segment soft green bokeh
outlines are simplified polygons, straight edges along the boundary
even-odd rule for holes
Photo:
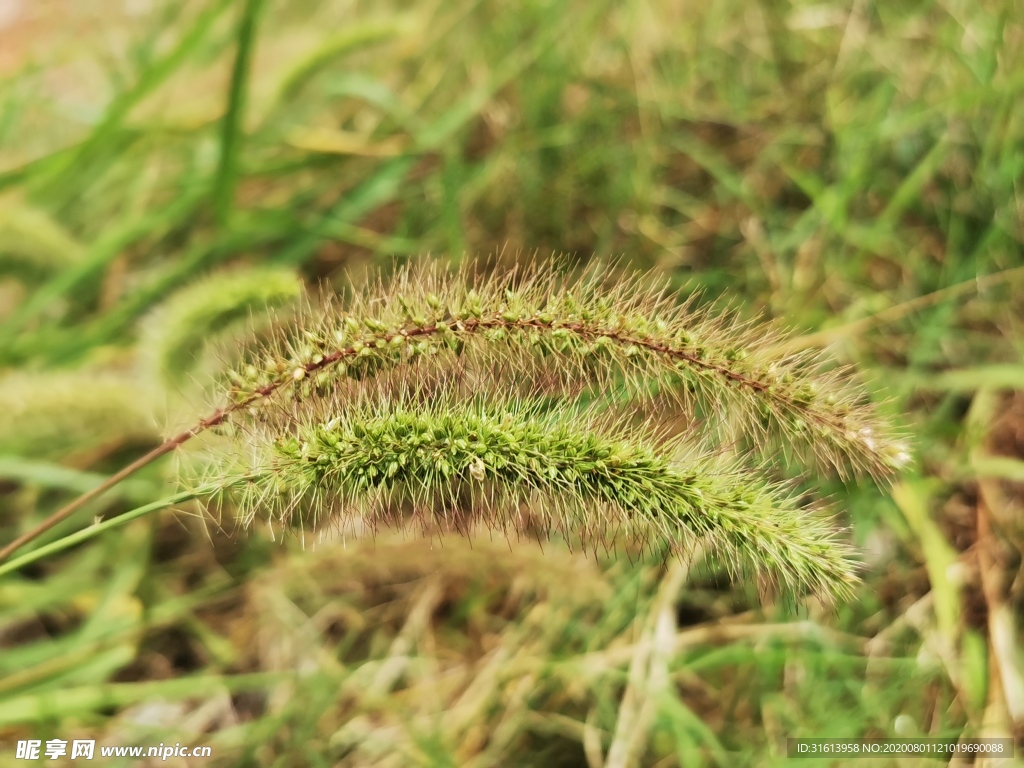
[[[375,543],[247,538],[192,509],[137,521],[0,581],[0,763],[18,739],[95,738],[102,744],[211,744],[220,766],[594,766],[629,729],[636,765],[783,766],[785,737],[931,735],[1020,732],[1024,710],[1015,690],[1000,698],[1000,681],[1020,680],[1020,596],[1010,588],[1021,550],[1019,485],[1019,413],[1004,393],[1023,387],[1024,27],[1014,0],[969,3],[631,0],[396,2],[210,0],[140,3],[37,0],[0,28],[0,394],[17,396],[0,414],[0,529],[6,542],[157,440],[157,427],[176,419],[174,392],[155,391],[140,342],[150,313],[222,268],[290,270],[343,287],[346,278],[420,254],[489,255],[506,264],[527,253],[612,257],[659,270],[681,291],[734,297],[742,315],[767,314],[806,331],[787,348],[824,344],[868,373],[872,391],[913,438],[916,465],[892,500],[871,485],[827,483],[831,503],[864,557],[864,588],[835,612],[804,604],[797,613],[700,570],[674,593],[666,564],[593,553],[569,555],[558,542],[418,541],[380,534]],[[77,527],[171,493],[170,461],[83,512]],[[990,507],[999,547],[978,546],[979,496]],[[964,419],[981,392],[995,406],[970,433]]]

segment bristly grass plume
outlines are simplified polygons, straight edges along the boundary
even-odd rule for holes
[[[265,516],[289,529],[315,529],[332,523],[349,532],[418,523],[426,535],[439,528],[469,534],[478,522],[512,536],[528,531],[561,533],[565,540],[609,548],[619,541],[684,553],[698,543],[717,554],[732,574],[750,573],[791,590],[809,587],[822,594],[845,595],[855,578],[846,552],[821,514],[801,509],[783,486],[767,481],[735,461],[725,461],[688,433],[675,434],[650,420],[637,421],[630,409],[611,407],[599,400],[585,406],[576,399],[554,398],[540,386],[524,392],[511,370],[502,375],[422,364],[382,374],[372,381],[343,382],[330,394],[263,410],[238,432],[214,477],[249,479],[234,485],[234,504],[249,522]]]
[[[547,262],[505,271],[450,270],[434,262],[404,267],[337,296],[310,301],[227,374],[232,402],[199,426],[221,426],[226,447],[207,467],[232,490],[245,523],[264,517],[278,527],[303,530],[334,525],[346,530],[409,523],[467,531],[477,520],[510,533],[557,531],[587,543],[642,542],[684,552],[698,545],[719,555],[735,574],[744,571],[834,598],[846,594],[855,577],[851,558],[820,515],[804,510],[771,477],[764,458],[781,447],[820,470],[885,479],[909,459],[906,447],[877,416],[852,375],[818,354],[778,355],[779,329],[697,307],[694,299],[681,301],[648,277],[592,268],[574,276]],[[747,446],[751,459],[722,459],[725,447]]]
[[[286,307],[300,298],[302,285],[298,275],[291,269],[259,267],[217,272],[207,276],[179,291],[152,313],[144,324],[142,346],[154,369],[172,386],[179,386],[199,364],[203,351],[219,338],[236,328],[241,331],[253,331],[254,320],[265,319],[267,312]]]
[[[153,415],[153,397],[138,381],[109,374],[90,374],[75,372],[21,372],[0,378],[0,409],[5,423],[0,432],[0,455],[18,456],[35,459],[61,459],[74,451],[82,455],[110,451],[129,444],[151,444],[159,439],[159,429]]]
[[[214,427],[186,475],[201,480],[178,496],[223,499],[244,525],[265,519],[274,529],[359,531],[418,523],[425,532],[448,529],[470,534],[480,523],[511,536],[560,534],[568,543],[614,548],[618,541],[682,555],[699,550],[725,565],[734,578],[746,572],[795,594],[806,589],[828,599],[846,596],[857,579],[851,554],[821,512],[803,508],[770,464],[780,450],[818,470],[849,476],[863,472],[883,481],[908,460],[907,448],[878,417],[852,375],[820,355],[779,353],[780,330],[681,301],[650,278],[593,267],[575,275],[552,260],[502,271],[471,267],[453,271],[430,261],[384,273],[347,293],[300,302],[293,315],[256,338],[224,374],[225,403],[7,546],[5,557],[135,471]],[[220,297],[217,277],[174,307],[194,325],[212,332],[253,309],[253,301],[291,297],[294,279],[283,272],[265,286],[255,272],[238,289]],[[153,337],[166,362],[184,367],[185,340],[204,337],[191,332]]]

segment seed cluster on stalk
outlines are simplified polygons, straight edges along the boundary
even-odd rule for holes
[[[684,552],[698,543],[718,553],[734,569],[833,596],[845,593],[856,578],[849,554],[821,514],[802,509],[784,488],[766,478],[764,458],[781,448],[819,470],[886,478],[907,461],[907,450],[875,412],[850,373],[816,354],[781,355],[775,350],[782,334],[775,327],[696,307],[643,276],[623,276],[596,267],[578,275],[562,274],[552,262],[488,274],[421,263],[381,277],[346,296],[310,302],[229,374],[234,454],[225,462],[249,479],[239,492],[246,521],[265,516],[284,527],[404,525],[410,521],[467,531],[476,520],[512,532],[553,530],[585,542],[656,542]],[[719,454],[723,445],[746,446],[754,460],[724,461]],[[680,418],[691,428],[672,432]]]

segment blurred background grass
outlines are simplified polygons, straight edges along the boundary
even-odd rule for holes
[[[206,276],[259,268],[297,272],[310,286],[422,254],[515,258],[566,251],[580,260],[612,256],[665,273],[680,290],[727,296],[806,331],[790,345],[829,345],[842,360],[861,365],[890,412],[915,435],[917,466],[889,495],[868,485],[826,488],[865,556],[865,583],[856,600],[833,611],[806,606],[795,614],[759,602],[756,590],[693,578],[680,593],[663,564],[593,558],[527,542],[425,542],[393,537],[306,550],[206,524],[190,509],[135,524],[0,582],[0,764],[20,738],[96,738],[103,744],[211,744],[216,766],[426,766],[783,765],[785,737],[1014,735],[1024,737],[1024,656],[1021,651],[1024,443],[1024,18],[1015,0],[904,2],[506,0],[290,0],[0,0],[0,530],[7,541],[159,440],[162,427],[194,416],[195,392],[158,369],[151,349],[189,343],[159,329]],[[170,464],[150,467],[49,537],[166,495]]]

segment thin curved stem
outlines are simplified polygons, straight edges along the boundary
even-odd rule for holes
[[[97,486],[78,497],[44,520],[34,528],[18,537],[0,550],[0,562],[7,560],[12,554],[68,518],[83,507],[138,471],[211,426],[221,423],[233,407],[219,410],[190,429],[169,439],[146,454],[109,477]]]
[[[46,557],[93,538],[107,531],[124,525],[146,515],[185,501],[189,501],[216,489],[211,487],[185,491],[143,506],[95,525],[90,526],[23,555],[0,566],[0,577]]]

